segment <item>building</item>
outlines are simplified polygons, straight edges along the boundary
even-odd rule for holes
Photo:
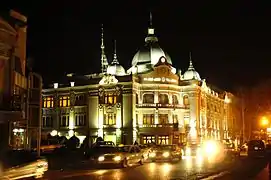
[[[10,146],[16,146],[18,149],[24,146],[25,139],[26,109],[27,80],[26,73],[26,54],[27,18],[19,13],[14,11],[10,11],[9,13],[5,13],[1,14],[0,21],[0,134],[1,149]]]
[[[89,137],[92,142],[98,137],[102,137],[106,140],[112,141],[118,144],[130,144],[136,141],[144,144],[153,142],[160,144],[167,144],[187,142],[199,142],[205,139],[230,139],[233,117],[233,112],[231,109],[231,98],[235,97],[230,93],[212,88],[200,76],[193,66],[191,54],[188,70],[183,74],[173,66],[173,61],[167,53],[160,48],[158,41],[151,23],[148,29],[148,34],[145,40],[145,44],[134,56],[132,60],[131,67],[126,71],[120,64],[117,57],[116,46],[113,57],[113,61],[109,65],[104,51],[103,34],[103,28],[101,39],[101,72],[97,74],[93,74],[82,76],[77,76],[73,74],[68,74],[64,82],[56,82],[46,89],[43,89],[43,134],[45,138],[48,134],[64,136],[70,137],[76,135],[82,141],[85,137]]]

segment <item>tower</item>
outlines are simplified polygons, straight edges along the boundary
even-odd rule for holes
[[[103,26],[102,24],[101,31],[101,71],[102,73],[106,73],[108,65],[108,63],[107,58],[105,54],[105,50],[103,49],[105,49],[104,42],[104,33]]]

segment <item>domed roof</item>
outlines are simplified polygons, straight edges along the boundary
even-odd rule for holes
[[[188,70],[184,73],[183,78],[185,80],[198,80],[200,81],[201,79],[199,74],[195,69],[193,66],[193,64],[191,58],[191,54],[190,57],[190,64]]]
[[[161,57],[163,56],[166,57],[168,63],[171,64],[172,64],[172,62],[170,56],[161,49],[158,42],[158,38],[154,35],[154,30],[153,28],[149,28],[148,31],[148,35],[145,39],[145,45],[139,49],[139,50],[134,56],[132,62],[132,66],[135,66],[145,64],[149,64],[156,65]]]
[[[116,76],[122,76],[126,75],[125,69],[119,64],[116,53],[116,40],[115,42],[114,57],[113,61],[112,62],[108,67],[107,70],[107,74],[113,75]]]
[[[126,75],[125,69],[119,64],[112,64],[108,66],[107,70],[107,74],[118,76],[122,76]]]

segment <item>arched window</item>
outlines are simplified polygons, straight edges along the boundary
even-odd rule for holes
[[[144,94],[143,97],[143,103],[149,104],[153,104],[154,102],[154,94]]]
[[[189,99],[187,95],[186,95],[184,96],[183,97],[183,104],[185,105],[189,105]]]
[[[172,104],[180,104],[178,103],[178,99],[177,95],[173,95],[172,98]]]
[[[166,94],[159,94],[159,103],[162,104],[168,104],[169,102],[168,95]]]

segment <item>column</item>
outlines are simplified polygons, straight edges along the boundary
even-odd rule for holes
[[[99,106],[98,119],[98,137],[102,137],[103,139],[103,118],[104,120],[103,106],[101,106],[100,108]]]

